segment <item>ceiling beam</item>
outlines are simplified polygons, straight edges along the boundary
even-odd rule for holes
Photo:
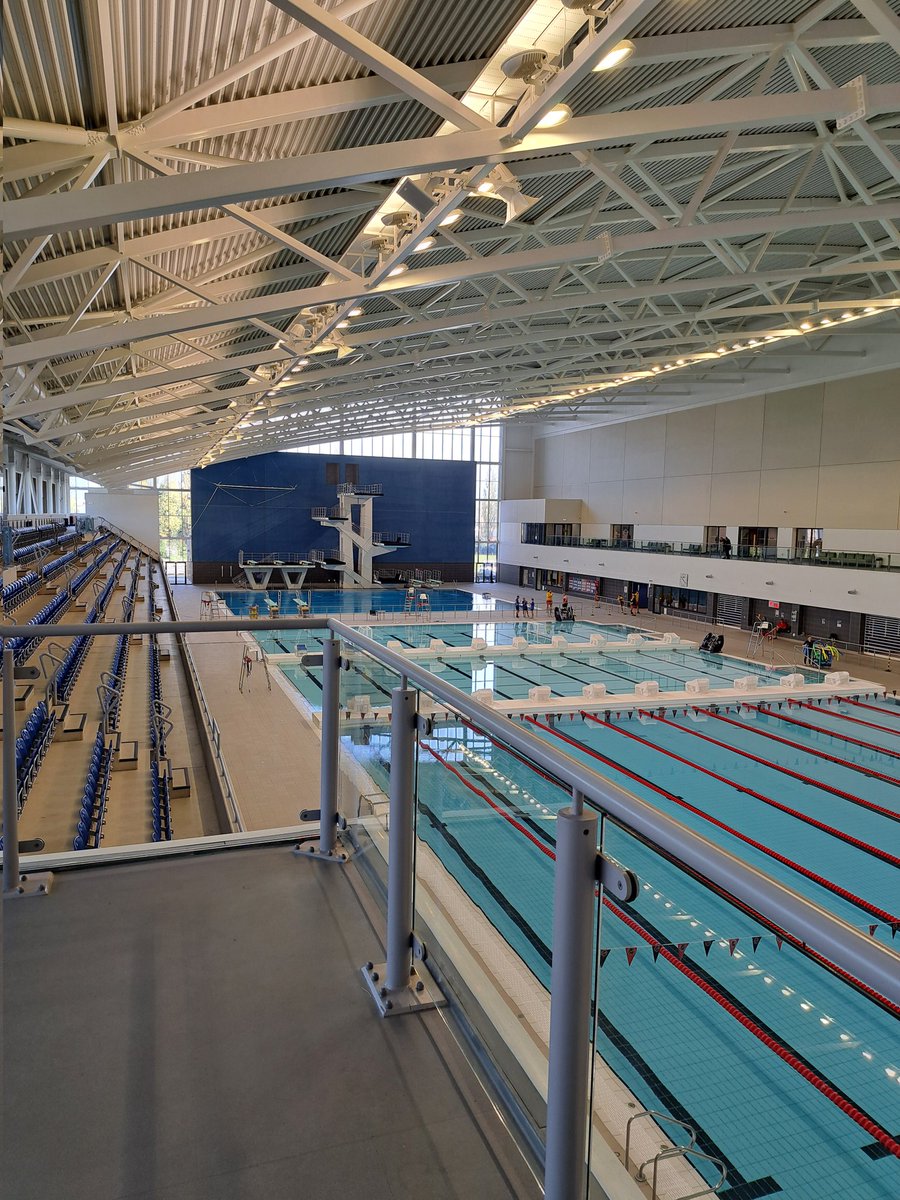
[[[544,247],[415,270],[382,282],[374,292],[362,293],[350,283],[340,282],[149,317],[138,323],[130,321],[111,327],[96,327],[62,337],[52,336],[32,342],[7,344],[6,363],[9,368],[55,357],[119,345],[129,341],[295,311],[310,305],[339,304],[368,295],[391,295],[422,287],[433,288],[453,282],[520,270],[534,272],[564,263],[590,262],[635,250],[700,243],[715,239],[758,236],[792,230],[900,219],[900,200],[873,205],[834,206],[831,210],[795,211],[740,220],[654,229],[646,232]],[[818,264],[813,271],[776,272],[776,277],[801,279],[829,272],[828,264]],[[879,262],[837,268],[839,274],[886,270]],[[603,302],[601,297],[582,296],[582,303]],[[660,284],[656,284],[656,295],[667,290]],[[740,283],[740,276],[734,276],[735,287]],[[491,311],[491,319],[497,319],[497,311]]]
[[[834,119],[852,114],[857,103],[853,89],[842,88],[660,107],[576,118],[558,129],[532,133],[512,148],[503,144],[504,132],[493,127],[443,136],[334,151],[213,170],[187,172],[176,177],[109,186],[74,195],[42,197],[32,201],[13,201],[6,203],[5,236],[10,241],[81,228],[328,187],[336,187],[493,162],[507,162],[622,142],[677,136],[689,127],[696,135],[762,124],[775,126]],[[871,114],[900,111],[900,84],[872,86],[867,93]]]

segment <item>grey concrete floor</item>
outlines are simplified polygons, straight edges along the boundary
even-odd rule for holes
[[[59,873],[49,898],[5,901],[5,1192],[11,1200],[278,1200],[296,1197],[323,1200],[348,1197],[506,1200],[538,1194],[504,1129],[436,1012],[381,1021],[364,990],[358,967],[378,952],[378,939],[346,868],[295,859],[287,847],[273,846]]]

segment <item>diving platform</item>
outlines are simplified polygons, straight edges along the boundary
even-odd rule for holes
[[[294,554],[252,554],[243,550],[239,552],[238,564],[243,574],[243,581],[239,578],[235,581],[250,590],[264,592],[270,589],[286,591],[299,591],[303,589],[307,571],[321,564]]]
[[[371,588],[383,586],[375,574],[374,562],[376,558],[410,544],[409,534],[397,531],[375,531],[373,523],[373,505],[375,497],[383,495],[382,484],[343,484],[338,487],[336,507],[319,506],[311,509],[311,517],[325,528],[337,530],[339,543],[336,551],[312,551],[317,566],[337,573],[342,577],[341,584],[346,587]],[[359,516],[353,519],[356,508]]]

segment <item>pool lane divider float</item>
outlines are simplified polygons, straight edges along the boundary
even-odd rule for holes
[[[890,1154],[900,1159],[900,1142],[859,1107],[840,1089],[780,1042],[774,1034],[761,1026],[748,1011],[744,1011],[715,986],[708,975],[705,979],[696,969],[653,936],[643,925],[604,896],[603,906],[652,947],[655,959],[661,957],[701,990],[750,1033],[802,1077],[876,1141]],[[469,790],[477,795],[503,819],[531,842],[544,855],[555,861],[552,838],[541,830],[541,838],[526,828],[525,824],[506,812],[482,790],[469,781],[428,743],[422,742],[422,746]]]
[[[830,730],[799,719],[780,712],[772,712],[768,709],[768,714],[780,720],[828,737],[892,758],[900,759],[900,752],[895,751]]]
[[[653,712],[652,717],[668,727],[697,738],[740,757],[752,761],[769,769],[793,778],[806,785],[828,793],[892,820],[900,822],[900,812],[894,811],[782,765],[760,757],[738,747],[677,723]]]
[[[712,892],[774,934],[779,950],[782,942],[786,942],[794,949],[843,981],[895,1017],[900,1018],[900,1005],[895,1004],[792,934],[766,918],[746,902],[728,894],[724,889],[699,873],[693,868],[656,848],[642,835],[623,827],[634,838],[671,862],[707,890]],[[541,777],[568,797],[570,791],[561,781],[494,737],[479,730],[462,717],[460,723],[526,767],[531,772]],[[893,939],[900,927],[897,922],[885,925]],[[872,938],[883,923],[871,923],[866,927]],[[586,797],[586,803],[600,813],[601,807]]]
[[[858,718],[831,708],[826,708],[822,703],[814,704],[804,701],[800,706],[815,712],[822,712],[836,718],[882,732],[889,735],[900,737],[900,729],[892,729],[874,722]]]
[[[737,721],[723,713],[709,710],[707,716],[735,727],[747,730],[762,737],[776,742],[802,752],[828,761],[835,765],[846,768],[900,788],[900,779],[877,771],[862,764],[856,764],[808,744],[800,743],[775,734],[761,728],[756,724]],[[778,716],[770,708],[760,709],[766,715]]]
[[[692,770],[697,771],[738,792],[753,798],[868,854],[878,858],[900,869],[900,858],[889,852],[864,841],[788,806],[762,793],[756,791],[663,747],[632,734],[628,734],[659,753],[678,762]],[[585,719],[620,732],[625,731],[585,712]],[[646,713],[654,720],[669,727],[680,728],[672,722],[651,713]],[[683,730],[692,735],[692,730]]]
[[[900,916],[888,912],[849,891],[745,834],[631,770],[615,760],[591,748],[528,715],[525,720],[577,749],[588,756],[596,759],[627,777],[748,845],[862,910],[878,921],[891,925],[900,923]],[[652,748],[652,744],[616,724],[599,722],[605,727]]]

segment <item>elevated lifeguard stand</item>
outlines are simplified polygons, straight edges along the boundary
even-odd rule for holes
[[[340,544],[335,552],[313,551],[310,555],[319,565],[342,574],[341,586],[368,588],[381,586],[374,573],[374,559],[411,543],[409,533],[378,531],[373,530],[373,502],[375,497],[383,495],[382,484],[344,484],[338,485],[337,497],[338,503],[334,508],[317,507],[312,509],[311,516],[324,527],[338,530]],[[354,521],[354,508],[359,510],[358,520]]]

